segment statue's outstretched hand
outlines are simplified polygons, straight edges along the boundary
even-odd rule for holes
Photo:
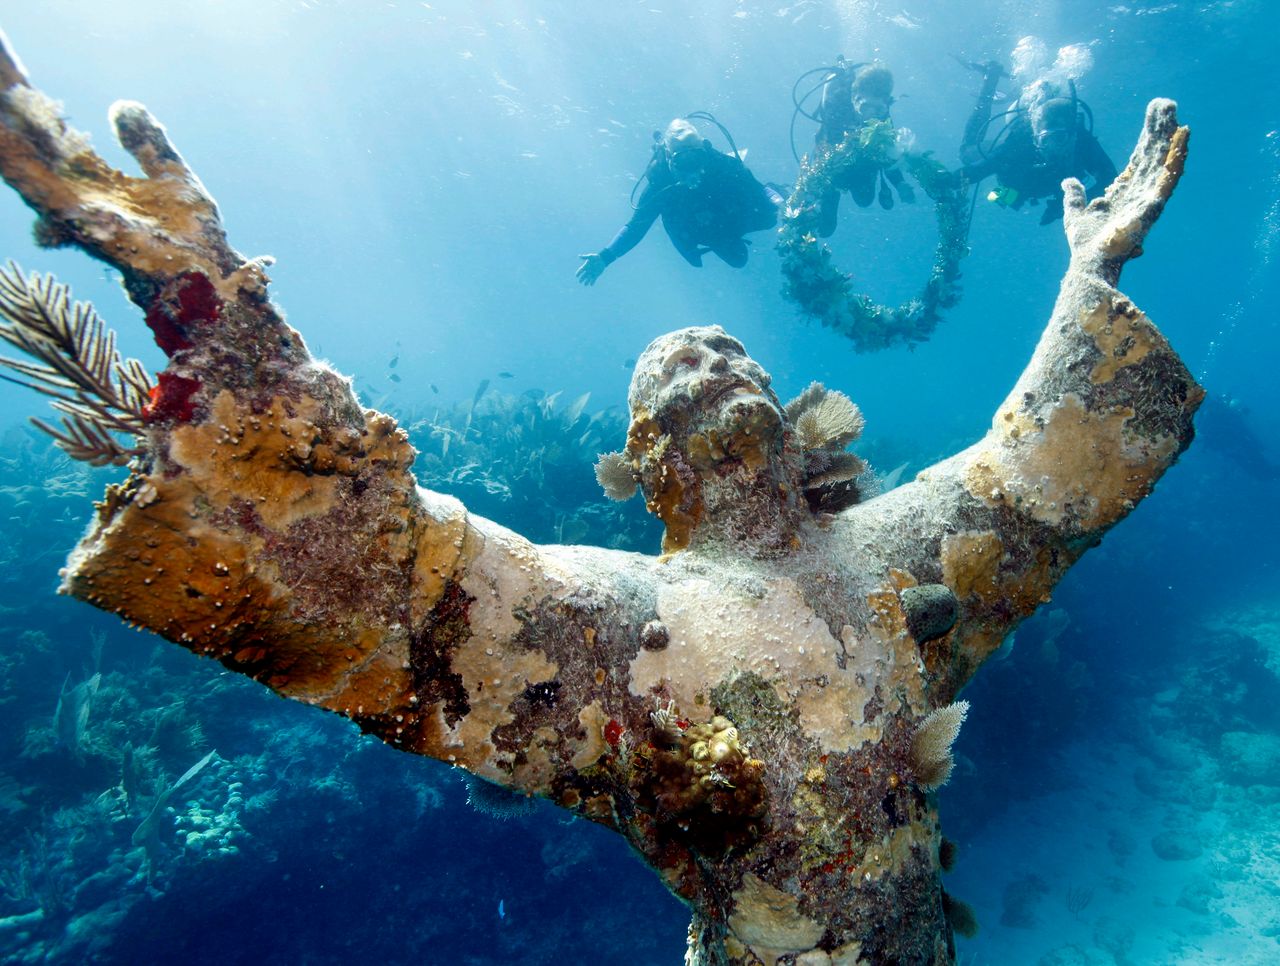
[[[584,260],[576,272],[576,277],[584,285],[589,286],[594,285],[607,267],[607,263],[600,253],[588,253],[578,256]]]
[[[1175,102],[1157,99],[1148,106],[1142,135],[1127,167],[1107,189],[1104,195],[1090,201],[1082,184],[1076,178],[1063,181],[1065,228],[1073,259],[1115,286],[1124,262],[1140,255],[1147,232],[1159,216],[1182,174],[1187,152],[1188,128],[1178,126]]]

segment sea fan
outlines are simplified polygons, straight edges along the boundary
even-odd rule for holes
[[[123,446],[114,433],[139,437],[145,429],[144,409],[149,401],[154,382],[137,359],[123,359],[116,348],[116,334],[107,328],[90,303],[71,301],[69,289],[48,275],[31,274],[27,279],[12,261],[6,269],[0,269],[0,337],[38,361],[34,362],[0,357],[0,365],[18,375],[0,377],[53,397],[53,407],[63,414],[61,430],[33,418],[33,422],[73,458],[97,465],[124,465],[142,449]]]
[[[477,811],[488,816],[501,819],[519,818],[533,813],[538,806],[535,799],[471,774],[463,772],[460,776],[467,788],[467,802]]]
[[[852,453],[824,450],[813,450],[806,453],[805,468],[807,488],[814,488],[829,484],[847,481],[855,479],[867,471],[867,464],[860,458]]]
[[[921,722],[911,742],[909,757],[911,766],[918,784],[927,791],[935,790],[947,782],[954,766],[952,746],[968,713],[969,703],[963,700],[935,709]]]
[[[596,478],[609,498],[616,501],[624,501],[629,499],[635,494],[637,487],[635,472],[630,462],[623,453],[617,452],[601,453],[595,466]]]
[[[861,479],[868,469],[865,462],[852,453],[822,449],[805,451],[805,478],[804,495],[811,511],[817,513],[835,514],[862,501],[865,496],[865,480]]]
[[[813,382],[801,395],[786,406],[786,414],[794,429],[802,449],[842,449],[861,434],[865,423],[859,408],[843,393],[826,389],[821,383]]]
[[[844,447],[860,435],[865,422],[858,407],[844,394],[826,389],[821,383],[815,382],[785,407],[786,417],[792,426],[804,459],[804,493],[810,508],[815,513],[836,513],[861,501],[865,487],[857,479],[867,471],[866,463],[854,454],[843,452]]]

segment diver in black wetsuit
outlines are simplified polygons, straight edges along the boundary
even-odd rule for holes
[[[1066,95],[1053,83],[1042,80],[1028,86],[1009,113],[1010,118],[991,146],[983,148],[982,141],[992,118],[991,112],[998,81],[1006,72],[994,61],[982,66],[970,65],[983,71],[983,84],[977,103],[967,123],[961,148],[962,175],[973,184],[994,173],[1000,187],[987,198],[1016,210],[1029,202],[1047,201],[1039,223],[1046,224],[1063,217],[1062,180],[1073,177],[1083,181],[1090,199],[1101,195],[1118,173],[1086,122],[1072,84]]]
[[[748,249],[743,235],[775,226],[778,206],[785,200],[777,191],[758,182],[736,154],[721,154],[685,119],[675,119],[668,126],[657,145],[646,176],[647,181],[630,220],[601,252],[585,254],[576,274],[582,285],[593,285],[608,266],[635,247],[659,217],[676,250],[692,265],[701,268],[703,255],[712,252],[732,267],[739,268],[747,263]]]
[[[1216,452],[1249,476],[1262,483],[1280,482],[1280,465],[1269,458],[1264,441],[1249,423],[1249,411],[1229,395],[1209,393],[1195,416],[1196,439],[1205,447]]]
[[[848,65],[841,59],[823,86],[818,116],[821,125],[815,139],[819,152],[832,150],[850,134],[869,122],[889,120],[892,102],[893,78],[888,68],[879,63]],[[818,206],[818,235],[828,237],[835,231],[841,191],[848,191],[857,205],[867,208],[877,196],[881,207],[887,210],[894,206],[891,184],[904,202],[913,203],[916,195],[896,163],[885,166],[867,163],[856,167],[821,197]]]

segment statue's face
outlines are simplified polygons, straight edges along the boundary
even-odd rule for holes
[[[628,398],[633,412],[642,407],[666,426],[731,433],[747,425],[771,427],[780,432],[783,418],[782,407],[770,387],[770,375],[744,352],[743,345],[718,326],[681,329],[655,340],[639,358]]]

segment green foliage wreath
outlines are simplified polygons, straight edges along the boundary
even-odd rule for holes
[[[941,310],[954,306],[960,297],[959,262],[967,255],[968,199],[959,177],[928,155],[899,151],[896,130],[891,121],[873,121],[860,126],[831,151],[803,160],[800,176],[785,208],[777,246],[786,283],[782,292],[808,315],[851,338],[857,352],[871,352],[904,343],[910,345],[927,340],[941,318]],[[852,276],[833,265],[831,249],[817,237],[818,201],[856,169],[888,167],[898,161],[933,201],[939,236],[931,272],[919,295],[898,306],[886,306],[852,290]]]

